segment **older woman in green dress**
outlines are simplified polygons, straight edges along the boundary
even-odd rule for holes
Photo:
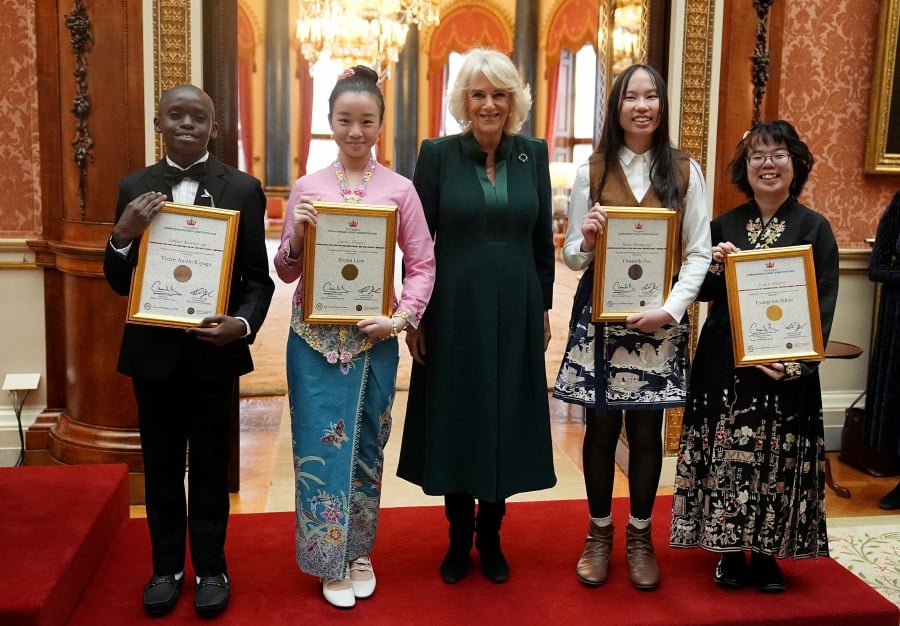
[[[444,495],[451,544],[440,569],[444,582],[455,583],[468,573],[473,536],[484,576],[498,583],[507,580],[509,566],[501,550],[499,534],[506,498],[516,493],[547,488],[555,484],[544,355],[550,335],[548,318],[555,270],[547,142],[517,135],[531,106],[531,95],[509,58],[494,50],[476,49],[467,53],[450,95],[450,111],[463,127],[463,133],[422,142],[413,180],[435,240],[436,282],[431,300],[419,328],[406,334],[414,361],[398,476],[420,485],[427,494]]]

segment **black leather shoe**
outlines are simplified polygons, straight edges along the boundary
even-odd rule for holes
[[[197,576],[195,584],[195,595],[194,604],[197,614],[204,618],[215,617],[225,609],[230,599],[230,583],[226,572],[215,576]]]
[[[178,580],[174,575],[159,576],[154,574],[146,584],[143,593],[143,606],[149,616],[161,616],[170,612],[174,607],[182,589],[184,578],[183,574]]]
[[[750,571],[755,584],[760,591],[771,593],[776,593],[783,592],[786,587],[784,579],[776,560],[774,556],[753,553],[751,560]]]
[[[895,510],[900,509],[900,482],[898,485],[881,499],[879,505],[882,510]]]
[[[733,589],[741,589],[746,579],[747,571],[746,561],[743,552],[729,552],[723,554],[720,558],[715,569],[714,580],[716,584],[724,588]]]

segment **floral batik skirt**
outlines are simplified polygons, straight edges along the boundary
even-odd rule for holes
[[[398,345],[396,339],[384,341],[348,359],[333,363],[320,352],[312,348],[296,332],[290,331],[287,348],[287,365],[296,492],[296,557],[298,565],[304,572],[327,579],[342,579],[347,572],[348,562],[370,552],[373,548],[379,514],[384,450],[391,428],[390,412],[393,401],[398,360]]]

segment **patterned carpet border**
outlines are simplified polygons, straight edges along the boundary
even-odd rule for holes
[[[832,558],[842,565],[897,606],[900,606],[900,523],[900,517],[892,524],[887,522],[889,518],[848,518],[829,525],[829,547]]]

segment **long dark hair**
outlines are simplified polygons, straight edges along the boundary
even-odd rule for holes
[[[736,147],[734,155],[728,166],[732,184],[750,200],[755,196],[749,181],[747,158],[755,143],[770,145],[784,144],[793,161],[794,177],[789,188],[789,195],[795,198],[799,196],[807,181],[814,163],[814,158],[806,143],[800,139],[794,127],[786,120],[777,120],[770,122],[758,122],[746,133]]]
[[[357,65],[352,68],[343,71],[337,81],[329,97],[329,113],[327,117],[331,120],[334,104],[340,95],[346,92],[363,92],[372,94],[375,98],[380,111],[379,121],[383,123],[385,110],[384,96],[378,85],[379,76],[375,70],[369,67],[361,65]]]
[[[682,202],[678,187],[673,151],[668,132],[669,120],[669,107],[665,81],[656,69],[646,64],[634,64],[629,67],[615,79],[606,104],[606,110],[598,144],[593,153],[602,156],[605,164],[613,163],[618,156],[618,152],[625,145],[625,134],[620,122],[620,110],[629,81],[635,72],[642,69],[650,75],[659,97],[659,123],[653,135],[652,144],[653,159],[650,171],[651,186],[665,206],[681,210]],[[604,167],[599,189],[603,189],[610,168]]]

